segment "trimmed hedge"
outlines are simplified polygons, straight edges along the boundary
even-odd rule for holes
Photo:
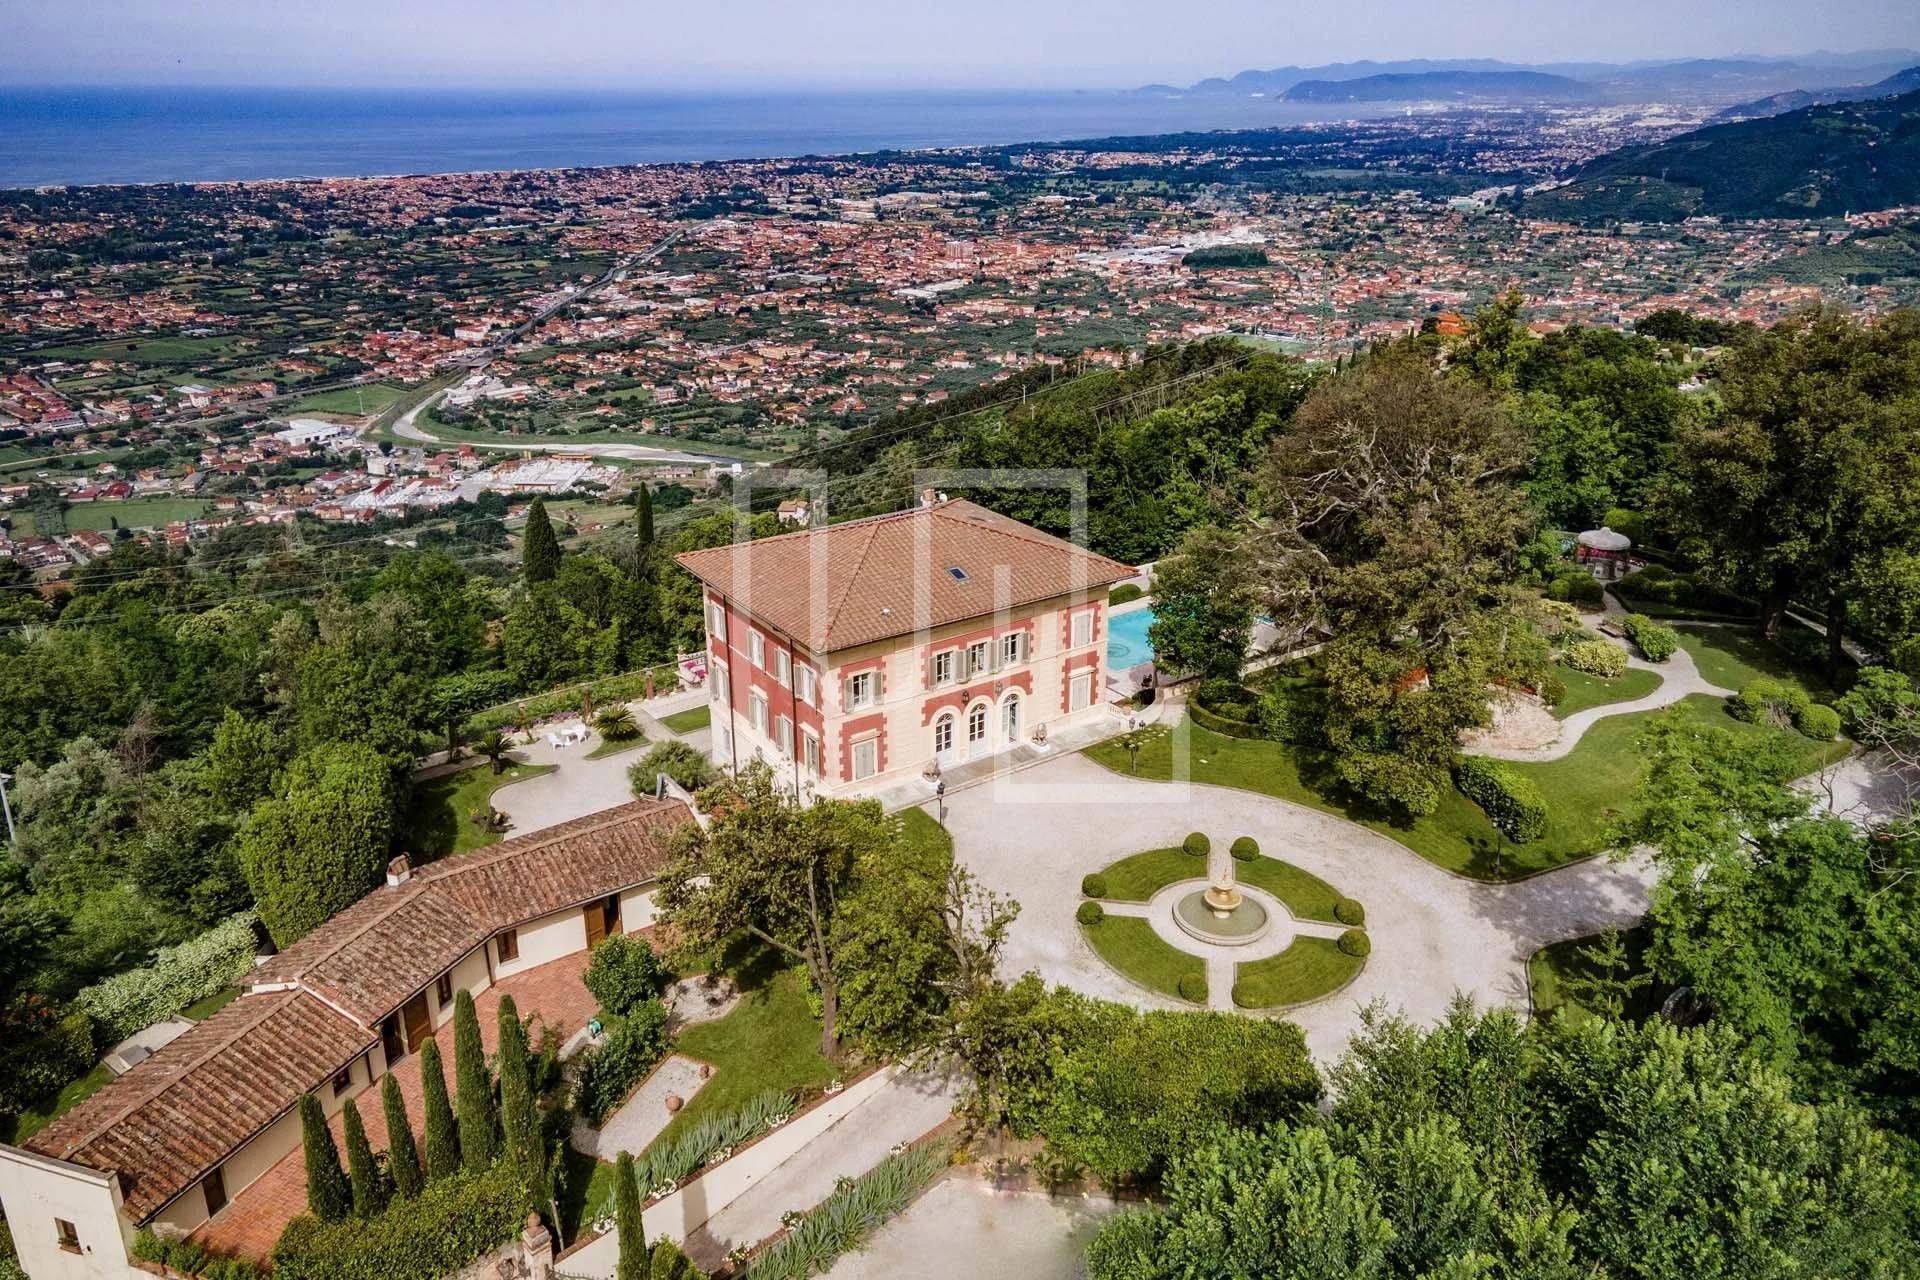
[[[1795,719],[1795,729],[1806,737],[1821,741],[1830,741],[1839,735],[1841,728],[1841,716],[1835,708],[1823,704],[1811,703]]]
[[[1333,913],[1336,920],[1340,923],[1354,927],[1362,926],[1365,921],[1365,913],[1363,905],[1355,899],[1342,897],[1334,906]]]
[[[592,1125],[598,1125],[624,1102],[628,1094],[654,1067],[667,1052],[666,1008],[656,1000],[640,1003],[607,1033],[602,1043],[578,1056],[573,1095],[574,1108]]]
[[[1350,928],[1341,934],[1337,941],[1337,946],[1342,953],[1355,958],[1365,958],[1370,952],[1370,939],[1365,932],[1357,928]]]
[[[1499,830],[1516,843],[1525,843],[1544,835],[1548,817],[1547,803],[1535,784],[1499,761],[1477,756],[1461,757],[1454,771],[1455,784],[1461,793],[1480,807]]]
[[[1562,662],[1575,670],[1604,679],[1613,679],[1624,675],[1627,669],[1627,656],[1624,650],[1606,640],[1595,639],[1577,641],[1567,646],[1562,655]]]
[[[1095,872],[1084,876],[1080,886],[1083,896],[1090,898],[1103,898],[1107,896],[1107,883],[1105,878],[1101,873]]]
[[[273,1252],[273,1275],[279,1280],[434,1280],[455,1274],[477,1258],[518,1236],[528,1211],[522,1179],[511,1163],[503,1162],[479,1173],[465,1172],[428,1184],[416,1198],[395,1201],[378,1216],[324,1224],[307,1214],[296,1218],[286,1226]]]
[[[175,946],[159,949],[148,966],[118,974],[79,992],[74,1003],[90,1017],[102,1043],[113,1043],[231,986],[252,969],[255,951],[254,912],[238,913],[209,930]]]
[[[1811,702],[1809,695],[1798,686],[1770,677],[1760,677],[1750,681],[1728,700],[1728,712],[1737,719],[1754,724],[1770,723],[1782,729],[1793,725],[1803,716]]]
[[[596,706],[632,701],[645,696],[646,670],[617,674],[520,699],[484,710],[468,718],[461,728],[462,737],[477,738],[490,730],[516,728],[523,716],[528,723],[580,711],[583,705],[583,695],[590,692]],[[653,669],[655,695],[675,691],[678,687],[678,669],[670,663]]]
[[[1549,584],[1547,590],[1548,597],[1552,600],[1580,605],[1602,606],[1605,592],[1600,582],[1585,570],[1569,569],[1556,576]]]
[[[1266,736],[1259,727],[1249,721],[1226,716],[1208,709],[1199,702],[1190,699],[1187,705],[1188,716],[1201,727],[1226,736],[1249,739],[1259,739]]]
[[[1083,926],[1092,926],[1099,923],[1103,919],[1105,914],[1103,906],[1098,901],[1085,901],[1076,909],[1076,920]]]
[[[267,1274],[260,1264],[243,1257],[221,1255],[187,1239],[160,1236],[149,1227],[136,1234],[130,1253],[135,1260],[154,1264],[184,1275],[201,1277],[205,1280],[257,1280]],[[0,1266],[0,1275],[5,1275],[4,1266]]]
[[[1235,839],[1230,846],[1230,856],[1237,861],[1251,861],[1257,858],[1260,853],[1257,841],[1253,837],[1243,835]]]
[[[1141,598],[1146,594],[1144,589],[1137,583],[1127,582],[1115,587],[1110,591],[1108,603],[1112,606],[1128,603]]]
[[[1203,832],[1192,832],[1185,837],[1181,847],[1187,854],[1197,857],[1204,857],[1208,855],[1211,847],[1210,840]]]
[[[1629,640],[1637,646],[1648,662],[1665,663],[1680,647],[1680,639],[1677,631],[1642,614],[1628,614],[1623,621],[1623,628]]]
[[[1207,983],[1204,974],[1189,973],[1181,975],[1176,985],[1177,993],[1181,999],[1197,1004],[1205,1004],[1208,998]]]

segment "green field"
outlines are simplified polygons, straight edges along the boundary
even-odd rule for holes
[[[373,383],[360,386],[340,388],[313,396],[297,403],[286,411],[290,414],[325,412],[350,415],[370,415],[380,413],[408,394],[407,389],[382,383]]]
[[[1541,788],[1549,807],[1548,830],[1542,838],[1521,846],[1505,841],[1480,810],[1451,787],[1442,787],[1436,812],[1407,824],[1396,823],[1339,797],[1326,756],[1270,741],[1226,737],[1183,721],[1172,733],[1153,733],[1138,753],[1138,776],[1171,779],[1176,759],[1184,757],[1192,782],[1228,786],[1273,796],[1345,817],[1399,842],[1440,867],[1478,879],[1512,881],[1605,850],[1610,826],[1623,815],[1639,779],[1641,763],[1635,742],[1654,717],[1665,710],[1606,717],[1590,727],[1574,750],[1557,761],[1511,765]],[[1795,749],[1795,772],[1802,775],[1846,754],[1845,742],[1822,744],[1768,727],[1745,724],[1726,715],[1722,698],[1693,694],[1670,711],[1744,739],[1782,738]],[[1112,740],[1087,748],[1087,756],[1120,774],[1129,771],[1127,751]]]
[[[1560,720],[1579,712],[1598,706],[1635,700],[1653,693],[1663,683],[1661,675],[1639,668],[1629,668],[1623,676],[1615,679],[1604,679],[1557,664],[1552,670],[1552,675],[1561,681],[1566,691],[1561,701],[1551,708],[1552,714]]]
[[[1736,691],[1753,679],[1768,676],[1797,683],[1817,701],[1830,701],[1839,694],[1823,673],[1797,662],[1781,647],[1767,640],[1755,627],[1683,625],[1677,626],[1682,646],[1692,656],[1703,677],[1717,686]]]
[[[87,344],[46,348],[34,352],[35,359],[77,361],[106,360],[124,363],[151,365],[186,365],[218,358],[229,354],[239,340],[231,336],[114,339]]]

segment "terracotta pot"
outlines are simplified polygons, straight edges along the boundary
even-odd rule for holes
[[[681,1109],[684,1104],[683,1099],[678,1094],[669,1094],[665,1100],[665,1104],[666,1108],[669,1113],[676,1113]]]

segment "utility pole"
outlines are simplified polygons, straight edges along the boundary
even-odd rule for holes
[[[12,845],[16,840],[16,834],[10,806],[6,794],[6,784],[12,781],[13,777],[10,773],[0,772],[0,813],[4,813],[8,842]]]

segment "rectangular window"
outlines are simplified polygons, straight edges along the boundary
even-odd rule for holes
[[[1071,623],[1071,644],[1074,648],[1091,644],[1093,637],[1094,611],[1090,609],[1073,615]]]
[[[730,680],[728,670],[724,667],[716,666],[714,670],[713,685],[714,701],[727,705],[731,705],[730,692]]]
[[[750,696],[750,719],[755,729],[764,735],[768,732],[768,703],[764,695],[754,691]]]
[[[519,953],[518,949],[517,930],[509,929],[497,934],[496,943],[497,960],[503,963],[517,960]]]
[[[863,708],[874,704],[877,700],[877,676],[875,672],[868,671],[856,674],[848,678],[846,685],[847,704],[849,708]]]
[[[60,1218],[54,1218],[58,1247],[68,1252],[79,1253],[80,1249],[76,1228],[73,1222]]]
[[[955,664],[958,651],[949,650],[936,653],[933,657],[933,683],[937,686],[951,683],[955,676]]]
[[[763,636],[758,631],[751,631],[749,637],[750,658],[754,666],[765,670],[766,665],[765,644]]]
[[[724,642],[727,638],[726,613],[722,605],[710,602],[707,608],[708,619],[707,623],[709,634],[713,639]]]
[[[436,993],[440,1006],[444,1008],[451,1005],[454,1000],[454,991],[451,973],[441,974],[436,983]]]
[[[978,641],[969,646],[967,652],[967,672],[969,676],[980,674],[988,670],[989,646],[986,641]]]
[[[869,778],[878,773],[878,744],[877,737],[868,737],[853,744],[853,773],[856,780]]]
[[[802,736],[805,768],[808,773],[818,776],[822,773],[821,749],[819,739],[811,732],[803,732]]]
[[[817,688],[815,672],[809,667],[802,665],[797,668],[798,697],[801,702],[810,705],[817,705]]]
[[[784,755],[791,757],[793,753],[793,722],[787,717],[783,715],[777,718],[775,738],[776,744]]]
[[[1014,632],[1001,637],[1001,660],[1002,666],[1014,665],[1024,661],[1025,632]]]
[[[1070,678],[1070,698],[1069,709],[1076,712],[1090,706],[1092,693],[1092,672],[1080,672]]]
[[[783,649],[775,651],[775,672],[778,683],[784,687],[790,687],[792,682],[791,660],[787,651]]]
[[[331,1092],[336,1099],[352,1087],[352,1068],[350,1064],[334,1076],[331,1083]]]

